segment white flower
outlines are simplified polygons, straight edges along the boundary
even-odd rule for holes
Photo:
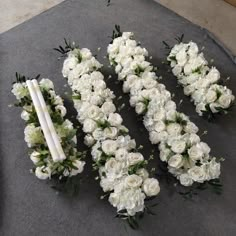
[[[168,165],[170,166],[178,169],[179,168],[183,165],[183,156],[179,154],[174,154],[176,155],[171,156],[169,160],[168,161]]]
[[[200,145],[198,144],[197,144],[193,146],[189,149],[188,150],[189,157],[194,161],[201,160],[204,154],[202,150]]]
[[[36,167],[35,172],[36,177],[43,180],[50,178],[51,178],[51,169],[48,167],[42,166],[40,167]]]
[[[215,101],[217,99],[217,95],[215,91],[209,89],[207,93],[206,92],[206,97],[205,98],[207,103],[211,103]]]
[[[36,144],[43,144],[44,142],[44,138],[40,127],[35,127],[34,124],[30,124],[28,125],[27,125],[24,131],[25,136],[25,140],[29,147],[31,147],[35,145]]]
[[[187,187],[192,185],[193,184],[193,180],[192,179],[189,175],[190,174],[185,173],[183,175],[182,173],[179,177],[180,182],[182,185]]]
[[[82,57],[83,60],[88,60],[92,58],[92,54],[90,50],[86,48],[82,48],[80,51],[80,53]]]
[[[30,115],[27,111],[23,110],[21,114],[21,118],[26,121],[29,120],[30,116]]]
[[[120,211],[125,209],[130,216],[132,216],[136,214],[138,212],[140,212],[144,210],[144,203],[145,195],[146,194],[142,193],[141,189],[132,188],[130,189],[125,189],[122,191],[116,191],[116,184],[115,189],[115,191],[109,195],[109,201],[113,207],[117,207],[117,210]]]
[[[66,112],[66,108],[62,105],[57,105],[55,108],[56,110],[60,112],[60,113],[63,118],[65,116],[67,111]]]
[[[94,105],[92,105],[88,108],[87,112],[88,118],[90,118],[96,120],[100,118],[101,116],[101,112],[99,107]]]
[[[209,72],[206,76],[205,80],[206,79],[209,80],[212,84],[217,82],[220,78],[220,72],[214,67],[212,67]]]
[[[86,133],[92,133],[97,127],[97,123],[91,119],[85,119],[83,125],[83,131]]]
[[[204,166],[196,166],[192,167],[192,168],[188,170],[188,173],[193,180],[200,183],[203,183],[206,179],[207,178]]]
[[[144,158],[142,154],[140,153],[136,153],[132,152],[128,154],[128,160],[130,165],[134,165],[144,160]]]
[[[75,57],[69,57],[66,59],[65,60],[63,64],[63,68],[62,71],[63,77],[68,77],[70,71],[75,68],[78,63],[78,59]]]
[[[104,132],[104,136],[109,139],[113,139],[117,137],[118,133],[118,129],[114,127],[108,127],[106,128],[105,128],[103,132]]]
[[[20,83],[16,83],[14,84],[13,85],[12,93],[16,96],[17,101],[18,100],[19,100],[28,95],[29,95],[29,93],[28,89],[25,84]]]
[[[180,134],[182,130],[182,128],[180,124],[176,123],[171,123],[167,125],[167,131],[169,135],[173,135],[176,136]]]
[[[40,160],[40,153],[36,151],[33,151],[30,156],[30,158],[34,164],[37,164]]]
[[[109,176],[114,178],[115,177],[121,177],[123,173],[122,172],[122,164],[119,162],[114,158],[111,158],[106,162],[105,166],[105,170],[107,175],[109,175]]]
[[[122,117],[117,113],[111,113],[110,115],[109,113],[108,122],[113,126],[120,126],[123,121]]]
[[[219,178],[220,174],[220,163],[216,162],[216,159],[214,158],[213,157],[209,164],[209,175],[211,179],[215,179]]]
[[[103,113],[107,115],[111,113],[114,113],[116,109],[115,104],[114,106],[113,102],[105,102],[102,106],[101,108]]]
[[[84,141],[85,145],[89,146],[90,148],[95,142],[95,141],[92,135],[88,134],[84,137]]]
[[[43,77],[39,83],[40,87],[46,89],[47,90],[54,89],[54,86],[52,81],[48,79],[44,79]]]
[[[138,102],[135,106],[135,110],[137,114],[141,114],[145,111],[146,107],[144,103],[142,102]]]
[[[140,176],[133,174],[128,176],[125,178],[125,183],[128,188],[137,188],[141,186],[143,180],[142,179]]]
[[[112,191],[113,190],[116,183],[113,179],[109,178],[102,178],[100,182],[100,186],[101,186],[104,192]]]
[[[144,181],[143,186],[143,190],[148,197],[156,196],[160,191],[160,188],[158,180],[154,178],[148,178]]]
[[[112,140],[106,140],[102,142],[102,149],[107,155],[111,155],[115,154],[117,148],[117,144],[116,141]]]
[[[174,140],[171,145],[171,150],[176,153],[179,154],[183,153],[184,152],[186,147],[186,143],[184,141],[180,140]]]
[[[78,174],[83,172],[84,168],[85,162],[78,160],[74,160],[72,163],[72,165],[77,169],[72,169],[70,173],[70,176],[74,176]]]
[[[125,163],[127,159],[128,153],[126,149],[124,148],[120,148],[116,151],[115,155],[115,159],[118,161]]]
[[[179,76],[177,75],[181,74],[182,70],[182,67],[178,65],[177,65],[172,69],[172,73],[176,76]]]
[[[197,133],[199,129],[198,128],[193,122],[188,121],[186,126],[184,128],[185,132],[190,133],[190,134],[193,133]]]
[[[136,171],[136,174],[140,176],[140,178],[141,176],[143,180],[146,180],[149,176],[149,174],[147,170],[143,168],[139,169]]]
[[[221,107],[226,108],[228,108],[231,104],[234,99],[235,98],[231,95],[226,94],[222,94],[218,100],[219,103]]]

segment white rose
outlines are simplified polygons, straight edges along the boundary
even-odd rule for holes
[[[161,150],[160,153],[160,157],[161,161],[166,162],[167,162],[167,160],[171,152],[171,150],[169,149],[164,149],[166,150]]]
[[[171,145],[171,150],[176,153],[180,154],[184,152],[186,147],[186,143],[184,141],[180,140],[174,140]]]
[[[23,110],[21,114],[21,118],[26,121],[29,120],[30,115],[27,111]]]
[[[124,162],[127,160],[128,153],[126,149],[125,148],[121,148],[117,150],[115,154],[115,158],[117,161]]]
[[[201,148],[201,147],[197,144],[193,146],[189,149],[188,150],[189,157],[194,161],[201,160],[204,154]]]
[[[102,149],[107,155],[111,155],[115,154],[117,148],[117,144],[116,141],[112,140],[106,140],[102,142]]]
[[[134,153],[132,152],[128,154],[128,160],[130,165],[134,165],[144,160],[144,158],[142,154],[140,153]]]
[[[88,117],[95,120],[99,119],[101,117],[101,113],[99,107],[95,106],[96,105],[92,105],[88,108],[87,113]]]
[[[218,101],[221,106],[221,107],[226,108],[228,108],[231,104],[231,103],[234,99],[234,97],[232,95],[224,94],[222,95],[221,95],[219,99],[218,100]]]
[[[211,179],[215,179],[219,178],[220,174],[220,163],[217,163],[215,158],[212,158],[211,162],[209,164],[209,175]]]
[[[113,179],[107,178],[102,178],[100,182],[100,186],[101,186],[104,192],[112,191],[113,190],[116,183]]]
[[[141,114],[145,111],[146,107],[144,103],[140,102],[138,102],[135,106],[135,110],[137,114]]]
[[[149,174],[147,170],[143,168],[139,169],[136,171],[136,174],[140,176],[140,178],[141,176],[143,180],[146,180],[149,176]]]
[[[117,113],[111,113],[110,115],[109,113],[108,122],[113,126],[120,126],[123,121],[122,117]]]
[[[207,90],[209,91],[207,92],[205,98],[207,103],[211,103],[215,101],[217,99],[217,95],[215,91],[211,90]]]
[[[149,134],[149,138],[152,144],[158,144],[160,141],[159,137],[159,133],[155,131],[151,131]]]
[[[92,134],[92,135],[95,140],[99,140],[104,139],[104,133],[102,129],[98,128],[94,130]]]
[[[55,108],[56,110],[60,112],[61,116],[64,117],[65,116],[67,111],[65,107],[62,105],[57,105]]]
[[[190,56],[191,57],[195,57],[198,53],[199,49],[198,51],[198,47],[196,43],[192,42],[190,42],[189,45],[188,53]]]
[[[184,66],[187,61],[187,54],[185,50],[185,48],[181,49],[176,55],[176,59],[178,63],[180,66]]]
[[[195,144],[200,142],[200,137],[194,133],[190,133],[188,136],[188,140],[189,140],[191,145]]]
[[[212,84],[217,82],[220,78],[220,72],[214,67],[212,67],[209,72],[206,76],[206,79],[210,81]]]
[[[86,48],[82,48],[80,51],[81,56],[82,54],[82,59],[84,60],[88,60],[92,58],[92,54],[90,50]]]
[[[83,131],[86,133],[92,133],[97,127],[97,123],[91,119],[85,119],[84,123],[83,124]]]
[[[84,168],[85,162],[78,160],[74,160],[72,163],[72,165],[77,169],[72,169],[70,173],[70,176],[74,176],[80,173],[82,173]]]
[[[140,176],[133,174],[134,175],[130,175],[125,178],[125,183],[128,188],[137,188],[141,186],[143,180],[142,179]]]
[[[155,131],[160,132],[164,130],[165,130],[166,126],[164,122],[162,121],[157,121],[159,122],[155,122],[154,127]]]
[[[182,185],[188,187],[186,186],[191,186],[193,183],[193,181],[189,175],[190,174],[183,173],[185,174],[181,174],[179,178],[180,182]]]
[[[37,164],[40,160],[40,153],[36,151],[33,151],[30,156],[30,158],[34,164]]]
[[[169,123],[171,124],[167,125],[167,131],[169,135],[173,135],[176,136],[180,134],[182,130],[182,126],[180,124],[176,123]]]
[[[115,104],[114,106],[113,102],[105,102],[102,106],[101,108],[103,113],[107,115],[111,113],[114,113],[116,109]]]
[[[156,86],[157,82],[156,80],[149,78],[147,78],[143,80],[143,84],[146,89],[150,89]]]
[[[103,132],[104,132],[104,136],[107,138],[112,139],[114,139],[116,136],[117,138],[118,132],[117,128],[113,127],[108,127],[106,128],[105,128]]]
[[[29,93],[29,92],[26,86],[23,85],[25,84],[19,83],[15,83],[14,85],[13,83],[13,88],[11,92],[16,96],[17,100],[19,100],[28,95]]]
[[[148,197],[156,196],[160,191],[160,188],[158,180],[154,178],[148,178],[144,181],[143,186],[143,190]]]
[[[28,125],[27,125],[24,131],[25,136],[25,140],[29,147],[31,147],[36,144],[43,144],[44,142],[44,138],[40,127],[36,127],[32,124]]]
[[[43,88],[47,90],[54,89],[54,86],[52,81],[48,79],[43,79],[45,78],[41,79],[40,83],[39,83],[41,88]]]
[[[172,68],[172,72],[175,76],[179,76],[180,75],[182,71],[182,67],[178,65],[175,65],[173,69]]]
[[[210,148],[207,143],[201,142],[198,144],[203,152],[203,153],[208,155],[209,154],[211,149]]]
[[[183,159],[182,155],[178,154],[171,156],[169,160],[168,161],[168,165],[174,168],[175,168],[179,169],[183,164]]]
[[[116,175],[121,174],[122,168],[122,166],[120,162],[119,162],[114,158],[110,158],[105,164],[105,170],[107,174],[113,177],[116,177]]]
[[[88,145],[86,146],[91,147],[95,142],[95,141],[92,135],[88,134],[84,137],[84,141],[85,145]]]
[[[185,132],[190,133],[197,133],[198,131],[198,127],[192,122],[188,121],[186,126],[184,128]]]
[[[50,178],[51,178],[51,169],[49,167],[41,166],[42,167],[37,167],[35,170],[35,174],[37,178],[44,180]]]
[[[206,173],[204,167],[205,166],[196,166],[192,167],[192,168],[188,170],[188,173],[193,180],[197,182],[203,183],[206,179],[207,175],[206,177]]]
[[[75,68],[78,63],[78,59],[75,57],[69,57],[65,59],[63,65],[62,73],[64,78],[68,77],[68,75],[70,71],[71,70]]]
[[[184,94],[187,96],[191,95],[195,90],[195,87],[192,85],[188,85],[184,87]]]

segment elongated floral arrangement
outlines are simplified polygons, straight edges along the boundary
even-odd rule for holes
[[[197,44],[191,41],[188,43],[178,42],[172,49],[166,44],[170,51],[167,59],[172,69],[173,74],[177,77],[178,83],[182,85],[184,89],[184,94],[191,97],[191,99],[196,107],[196,111],[200,116],[204,115],[208,117],[212,117],[214,113],[226,113],[230,109],[233,104],[235,98],[231,90],[221,84],[223,82],[221,78],[220,73],[215,67],[209,67],[207,61],[204,56],[203,52],[200,52]]]
[[[202,142],[197,134],[198,128],[186,115],[177,111],[175,102],[172,100],[170,92],[166,90],[165,86],[158,82],[158,78],[155,73],[152,64],[145,60],[148,55],[147,49],[141,47],[134,39],[133,33],[129,32],[120,32],[119,26],[116,26],[116,31],[113,32],[113,41],[109,45],[107,50],[109,58],[110,64],[115,67],[115,71],[118,75],[118,80],[124,81],[123,86],[123,91],[130,94],[130,105],[134,107],[138,115],[143,115],[143,121],[146,128],[149,132],[149,137],[152,144],[159,144],[160,158],[162,161],[167,163],[168,171],[176,177],[183,186],[191,186],[194,182],[201,183],[212,180],[218,179],[220,175],[220,164],[215,157],[210,156],[210,148],[206,143]]]
[[[18,101],[14,106],[21,107],[23,110],[20,117],[27,123],[24,131],[26,143],[30,150],[30,158],[35,166],[32,170],[38,178],[43,180],[52,178],[61,179],[68,178],[77,175],[83,171],[85,162],[81,160],[84,154],[77,151],[76,146],[77,142],[76,135],[76,130],[73,126],[72,122],[64,118],[66,114],[66,108],[64,107],[62,98],[55,93],[52,81],[48,79],[41,79],[39,85],[39,89],[42,93],[41,102],[43,97],[47,107],[40,111],[44,113],[46,108],[47,110],[54,126],[58,139],[62,149],[61,157],[57,152],[54,157],[51,151],[54,150],[49,148],[47,136],[53,128],[53,127],[48,128],[48,133],[44,133],[42,127],[40,118],[37,114],[39,108],[33,104],[32,97],[32,93],[31,89],[35,88],[28,86],[37,80],[33,79],[29,79],[16,73],[17,82],[13,83],[12,92]],[[54,149],[55,152],[58,149]]]
[[[148,209],[144,201],[157,195],[160,191],[159,182],[154,178],[150,178],[146,168],[147,162],[141,153],[136,148],[136,143],[128,134],[128,129],[122,123],[122,117],[116,112],[116,108],[113,102],[114,96],[113,92],[107,88],[102,73],[98,71],[102,66],[87,48],[80,49],[78,46],[72,45],[66,41],[66,48],[60,47],[56,50],[67,56],[64,62],[62,72],[73,92],[72,97],[74,102],[74,106],[78,113],[78,121],[82,124],[85,135],[85,144],[91,148],[91,153],[94,163],[94,169],[98,170],[100,179],[100,184],[103,190],[107,194],[110,204],[117,208],[118,217],[128,220],[131,226],[135,227],[136,223],[135,219],[136,215],[144,212]]]

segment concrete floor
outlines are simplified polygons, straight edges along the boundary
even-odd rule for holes
[[[63,1],[64,0],[10,0],[0,0],[0,33],[1,33],[8,30],[17,25],[50,8],[54,6]]]
[[[236,8],[230,5],[222,0],[154,0],[156,1],[196,24],[208,29],[210,31],[230,50],[236,55]],[[48,9],[64,0],[38,0],[34,1],[30,0],[0,0],[0,33],[4,32],[17,25]],[[115,4],[111,6],[111,7],[115,7]]]

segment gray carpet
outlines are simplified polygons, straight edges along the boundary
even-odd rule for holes
[[[163,47],[162,40],[169,40],[173,45],[175,36],[184,33],[187,40],[191,39],[205,47],[205,53],[208,60],[215,58],[214,63],[221,72],[223,77],[232,77],[228,85],[236,95],[236,67],[226,53],[207,35],[206,31],[201,29],[151,0],[113,0],[111,6],[107,8],[105,0],[69,0],[5,33],[0,36],[0,129],[0,222],[1,226],[0,234],[9,236],[48,235],[56,236],[67,235],[71,236],[104,235],[192,235],[197,236],[236,235],[236,141],[235,108],[230,114],[218,118],[215,123],[209,123],[198,116],[188,98],[184,97],[182,88],[176,86],[176,81],[172,75],[167,72],[168,67],[161,64],[166,52]],[[148,216],[140,223],[141,229],[137,231],[130,230],[121,220],[114,218],[115,210],[107,202],[97,199],[101,191],[99,185],[94,179],[95,173],[91,172],[91,161],[87,163],[79,196],[73,197],[57,194],[50,188],[50,184],[38,180],[28,172],[33,165],[27,155],[27,148],[23,138],[24,123],[20,118],[20,109],[7,107],[15,101],[10,91],[16,70],[31,77],[40,72],[42,76],[51,78],[55,84],[56,91],[63,95],[66,89],[61,74],[62,61],[57,60],[58,54],[51,49],[61,43],[64,37],[77,40],[81,46],[90,48],[106,66],[108,62],[103,58],[106,53],[106,47],[110,40],[109,37],[115,24],[120,24],[123,30],[135,31],[136,37],[148,50],[153,57],[152,63],[160,68],[158,73],[164,77],[163,81],[171,92],[176,94],[175,101],[183,100],[180,110],[184,111],[200,128],[201,132],[208,129],[208,134],[202,138],[211,146],[213,155],[221,156],[226,159],[222,167],[222,181],[224,185],[223,195],[218,196],[208,191],[203,191],[191,201],[185,201],[176,191],[174,186],[166,184],[165,179],[161,180],[161,186],[162,190],[158,198],[159,204],[156,208],[156,216]],[[144,144],[143,154],[148,157],[153,146],[149,143],[147,133],[141,123],[137,119],[133,110],[128,105],[121,111],[125,123],[138,144]],[[116,84],[115,76],[108,83],[118,97],[121,93],[121,84]],[[152,166],[158,166],[158,150],[156,150]],[[112,69],[105,66],[103,71],[106,75],[113,74]],[[65,102],[69,108],[69,115],[75,114],[70,102]],[[129,102],[126,95],[123,100],[116,101],[118,105]],[[84,145],[79,141],[79,147],[84,150]],[[101,52],[97,53],[97,47],[101,47]]]

